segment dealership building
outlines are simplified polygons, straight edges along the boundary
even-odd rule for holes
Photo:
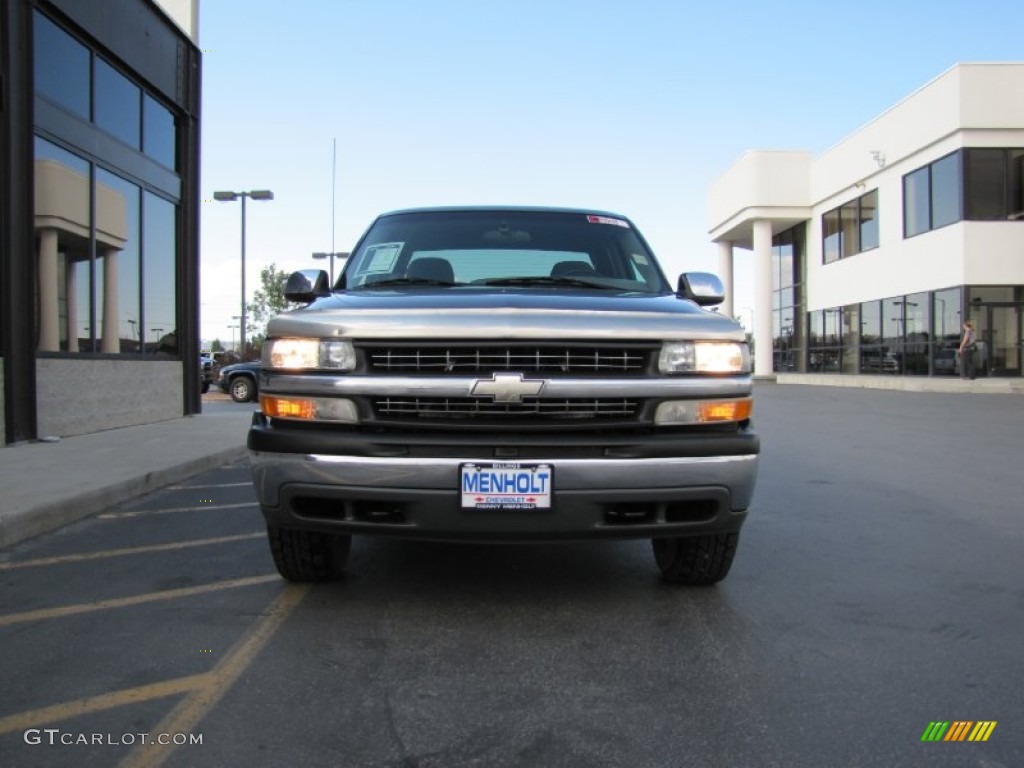
[[[198,0],[0,0],[0,57],[4,99],[0,136],[0,375],[2,398],[0,432],[6,445],[48,436],[66,436],[177,418],[200,412],[198,314],[200,52],[198,48]]]
[[[734,262],[752,260],[754,280],[753,334],[756,375],[798,374],[827,376],[952,377],[959,373],[958,347],[964,320],[973,320],[979,342],[975,356],[979,377],[1022,377],[1022,318],[1024,314],[1024,63],[957,64],[819,156],[801,151],[750,151],[714,182],[709,194],[710,234],[718,249],[720,270],[729,297],[723,311],[732,314]]]

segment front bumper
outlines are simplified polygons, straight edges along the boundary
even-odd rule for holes
[[[268,523],[279,526],[351,534],[393,535],[398,537],[489,541],[588,538],[653,538],[731,532],[741,527],[755,487],[759,446],[757,436],[748,430],[738,435],[664,438],[652,441],[606,438],[579,459],[581,448],[554,437],[515,449],[513,436],[450,439],[446,445],[411,445],[356,433],[326,436],[317,432],[273,428],[257,413],[248,439],[256,494]],[[554,468],[552,508],[539,510],[481,510],[460,508],[459,467],[465,462],[510,460],[549,464]],[[595,439],[573,436],[573,441]]]

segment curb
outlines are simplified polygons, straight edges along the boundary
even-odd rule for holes
[[[34,507],[18,510],[0,517],[0,548],[4,548],[52,531],[97,513],[110,506],[124,502],[202,472],[247,456],[247,449],[245,444],[147,473],[136,478],[115,483],[104,487],[68,494],[62,498],[46,502]]]

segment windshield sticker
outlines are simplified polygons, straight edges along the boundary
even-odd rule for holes
[[[626,228],[630,226],[626,221],[610,217],[594,215],[588,215],[587,218],[588,222],[594,224],[605,224],[618,226]]]
[[[632,254],[631,256],[633,261],[636,265],[643,266],[648,266],[649,262],[647,258],[642,254]]]
[[[371,245],[367,250],[367,256],[364,260],[367,265],[364,272],[371,273],[392,272],[404,244],[397,242]]]

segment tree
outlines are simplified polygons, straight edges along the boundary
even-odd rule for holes
[[[273,263],[261,270],[260,275],[261,288],[254,293],[252,302],[247,304],[248,344],[255,351],[261,349],[265,336],[266,323],[273,317],[297,306],[284,298],[284,290],[289,274],[279,269]]]
[[[212,353],[224,351],[224,347],[220,341],[219,338],[215,338],[210,345],[210,349]]]

